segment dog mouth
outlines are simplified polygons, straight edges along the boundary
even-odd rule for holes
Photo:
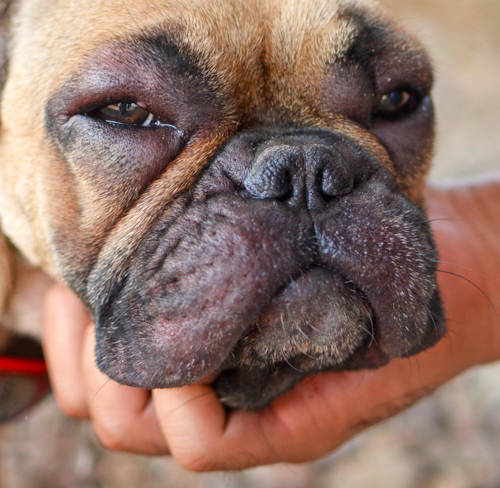
[[[287,321],[282,309],[287,298],[279,294],[266,306],[258,323],[252,326],[249,333],[240,339],[218,372],[213,385],[221,401],[226,407],[256,410],[266,407],[278,396],[285,393],[308,375],[325,371],[340,371],[378,368],[387,364],[393,357],[380,345],[380,327],[377,316],[365,294],[340,276],[320,269],[313,269],[300,279],[313,280],[317,283],[326,277],[327,288],[330,300],[337,304],[320,318],[318,313],[302,310],[300,302],[297,309],[289,310],[289,314],[295,314],[295,320]],[[412,349],[403,350],[396,356],[405,357],[431,346],[440,338],[444,330],[440,319],[442,312],[437,290],[428,306],[429,324],[421,342]],[[302,299],[312,307],[321,294],[313,295],[303,291],[302,284],[293,282],[290,286],[301,288]],[[297,324],[297,317],[301,317],[301,322]]]
[[[362,343],[367,336],[375,342],[374,317],[368,302],[363,293],[339,275],[318,267],[312,267],[278,291],[268,304],[264,306],[256,323],[249,327],[248,332],[242,336],[229,356],[222,365],[223,370],[239,365],[250,368],[256,365],[266,367],[282,362],[290,362],[290,367],[294,368],[293,359],[300,360],[301,365],[308,367],[308,363],[332,366],[344,362]]]
[[[239,341],[221,366],[214,388],[224,404],[229,407],[245,406],[251,409],[261,408],[286,391],[308,374],[328,369],[346,369],[349,360],[357,354],[364,358],[366,367],[376,367],[386,363],[388,359],[376,346],[376,327],[374,315],[365,295],[353,285],[339,275],[320,268],[313,267],[281,289],[263,309],[259,319]],[[324,306],[329,301],[330,307]]]
[[[213,374],[217,375],[214,386],[222,401],[231,408],[261,409],[311,372],[379,367],[393,358],[413,354],[435,343],[443,334],[442,316],[435,280],[436,254],[423,213],[397,192],[388,192],[384,185],[373,183],[368,187],[353,192],[325,211],[314,213],[286,207],[277,202],[247,200],[235,194],[216,195],[202,202],[177,202],[182,209],[169,222],[163,221],[146,237],[128,269],[127,275],[102,307],[96,311],[97,359],[99,367],[108,375],[121,383],[150,389],[191,384]]]

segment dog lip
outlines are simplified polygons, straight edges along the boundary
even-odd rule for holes
[[[365,294],[350,281],[341,276],[338,272],[312,265],[279,288],[269,301],[260,311],[258,320],[247,328],[245,334],[241,336],[222,364],[221,371],[236,368],[245,363],[251,368],[258,364],[264,364],[268,367],[285,361],[293,368],[294,359],[299,359],[302,364],[310,363],[313,370],[317,370],[317,363],[327,364],[330,368],[342,363],[365,343],[376,344],[377,340],[376,335],[377,330],[374,311]]]
[[[390,357],[385,354],[378,348],[376,343],[372,341],[367,337],[363,344],[350,357],[340,364],[323,368],[319,367],[301,368],[299,364],[301,357],[293,358],[288,361],[281,361],[267,367],[246,369],[237,367],[224,369],[217,376],[212,385],[223,404],[228,408],[251,410],[261,410],[270,405],[278,396],[283,395],[308,375],[328,371],[338,371],[379,368],[385,365],[390,361]]]

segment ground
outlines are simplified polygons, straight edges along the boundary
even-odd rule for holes
[[[145,487],[242,488],[258,486],[262,488],[362,488],[443,488],[500,487],[500,363],[471,371],[455,380],[409,410],[359,436],[335,453],[320,461],[299,466],[282,465],[255,469],[236,474],[219,474],[197,475],[184,472],[170,458],[150,458],[106,452],[98,444],[89,425],[64,418],[50,397],[25,417],[0,428],[0,488],[126,488]],[[437,180],[482,174],[500,170],[499,120],[500,108],[500,2],[496,0],[384,0],[385,4],[429,46],[436,65],[437,84],[435,94],[438,116],[438,143],[432,179]]]

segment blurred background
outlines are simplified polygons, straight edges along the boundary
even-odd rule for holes
[[[88,424],[70,420],[60,414],[52,399],[48,398],[24,417],[0,428],[0,488],[117,488],[140,487],[247,488],[337,488],[475,488],[500,487],[500,364],[475,369],[446,385],[436,393],[400,415],[360,435],[336,452],[317,462],[299,466],[285,465],[258,468],[239,473],[220,473],[201,475],[186,473],[169,458],[150,458],[107,452],[100,447]],[[500,0],[382,0],[384,4],[428,46],[435,64],[437,80],[435,94],[438,117],[438,141],[432,179],[438,181],[500,171]]]

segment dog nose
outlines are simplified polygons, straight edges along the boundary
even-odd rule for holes
[[[311,210],[318,210],[334,198],[350,193],[353,189],[354,175],[341,154],[333,148],[323,144],[296,145],[286,144],[281,144],[263,149],[256,157],[249,173],[242,184],[253,199],[275,199],[286,203],[291,206],[306,206]]]

